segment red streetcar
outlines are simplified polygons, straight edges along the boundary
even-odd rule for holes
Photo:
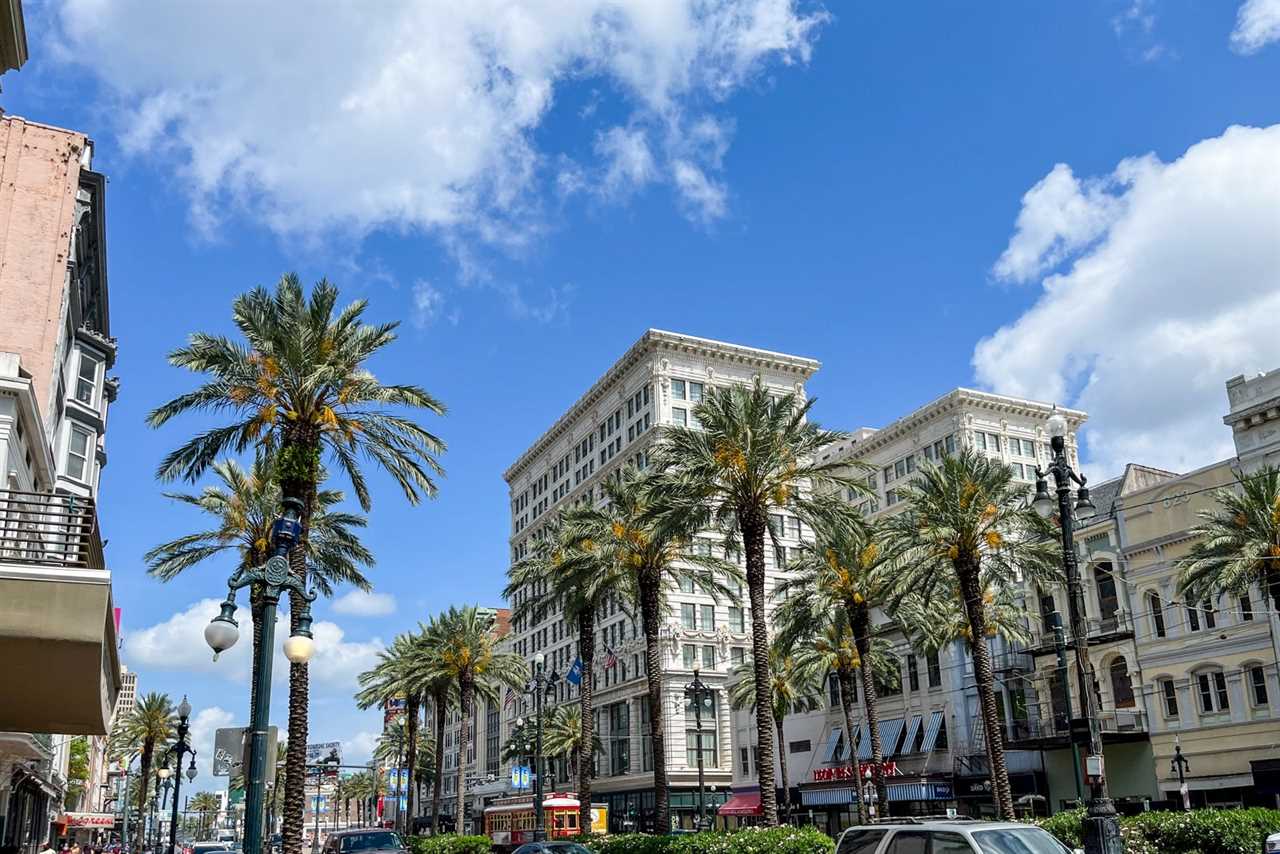
[[[533,800],[528,795],[497,800],[484,810],[484,830],[496,851],[510,851],[527,842],[533,841],[536,824]],[[598,804],[592,804],[592,827],[584,829],[579,827],[579,813],[580,803],[575,793],[551,793],[543,799],[544,829],[547,840],[570,838],[583,833],[604,834],[607,830],[607,806]]]

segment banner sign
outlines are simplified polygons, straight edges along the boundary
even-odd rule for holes
[[[100,828],[109,828],[114,827],[116,818],[114,814],[104,813],[69,812],[65,814],[67,827]]]
[[[858,763],[857,770],[851,765],[813,769],[813,782],[823,782],[853,780],[868,777],[872,774],[873,763]],[[900,775],[895,761],[884,761],[882,765],[883,775],[887,777]]]
[[[306,750],[306,763],[314,765],[326,761],[335,761],[335,764],[341,764],[341,750],[342,746],[340,742],[308,744]]]

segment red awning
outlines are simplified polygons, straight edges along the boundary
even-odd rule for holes
[[[717,810],[717,814],[723,816],[758,816],[762,814],[760,793],[757,791],[732,794],[726,802]]]

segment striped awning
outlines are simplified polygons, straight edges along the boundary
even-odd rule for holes
[[[923,720],[923,715],[914,715],[911,719],[910,723],[907,729],[907,734],[903,744],[903,748],[901,752],[905,754],[914,752],[913,748],[916,738],[920,731]]]
[[[857,756],[860,760],[869,759],[872,754],[870,731],[867,723],[863,722],[860,726],[858,739]]]
[[[827,789],[801,790],[801,800],[803,806],[831,806],[855,803],[857,798],[853,788],[829,788]]]
[[[836,751],[843,733],[842,727],[833,727],[829,736],[828,741],[824,749],[822,761],[825,763],[831,763],[835,761],[839,761],[842,757],[836,755]]]
[[[953,798],[952,788],[950,784],[941,784],[930,782],[919,782],[915,783],[901,783],[888,785],[888,800],[892,802],[910,801],[950,800]]]
[[[935,746],[939,731],[943,723],[944,715],[942,711],[933,711],[930,715],[921,749],[921,751],[926,753],[932,751]]]
[[[889,758],[895,755],[898,741],[905,723],[905,719],[897,718],[885,721],[881,721],[879,725],[881,744],[884,758]]]

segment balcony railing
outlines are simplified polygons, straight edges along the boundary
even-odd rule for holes
[[[1132,617],[1127,611],[1117,611],[1113,616],[1104,619],[1091,617],[1086,619],[1086,632],[1090,645],[1102,643],[1133,634],[1134,630]],[[1046,625],[1034,636],[1033,648],[1039,651],[1053,650],[1056,644],[1054,631]],[[1064,619],[1064,640],[1068,648],[1074,647],[1069,626]]]
[[[1013,721],[1009,727],[1009,741],[1014,742],[1019,741],[1063,737],[1069,737],[1069,720],[1067,715],[1056,715],[1049,713],[1037,716],[1033,709],[1032,715],[1026,720]],[[1102,734],[1137,734],[1147,732],[1148,728],[1145,714],[1141,710],[1121,708],[1101,711],[1098,715],[1099,726]]]
[[[0,562],[27,564],[50,567],[106,569],[93,499],[69,495],[0,490]]]

